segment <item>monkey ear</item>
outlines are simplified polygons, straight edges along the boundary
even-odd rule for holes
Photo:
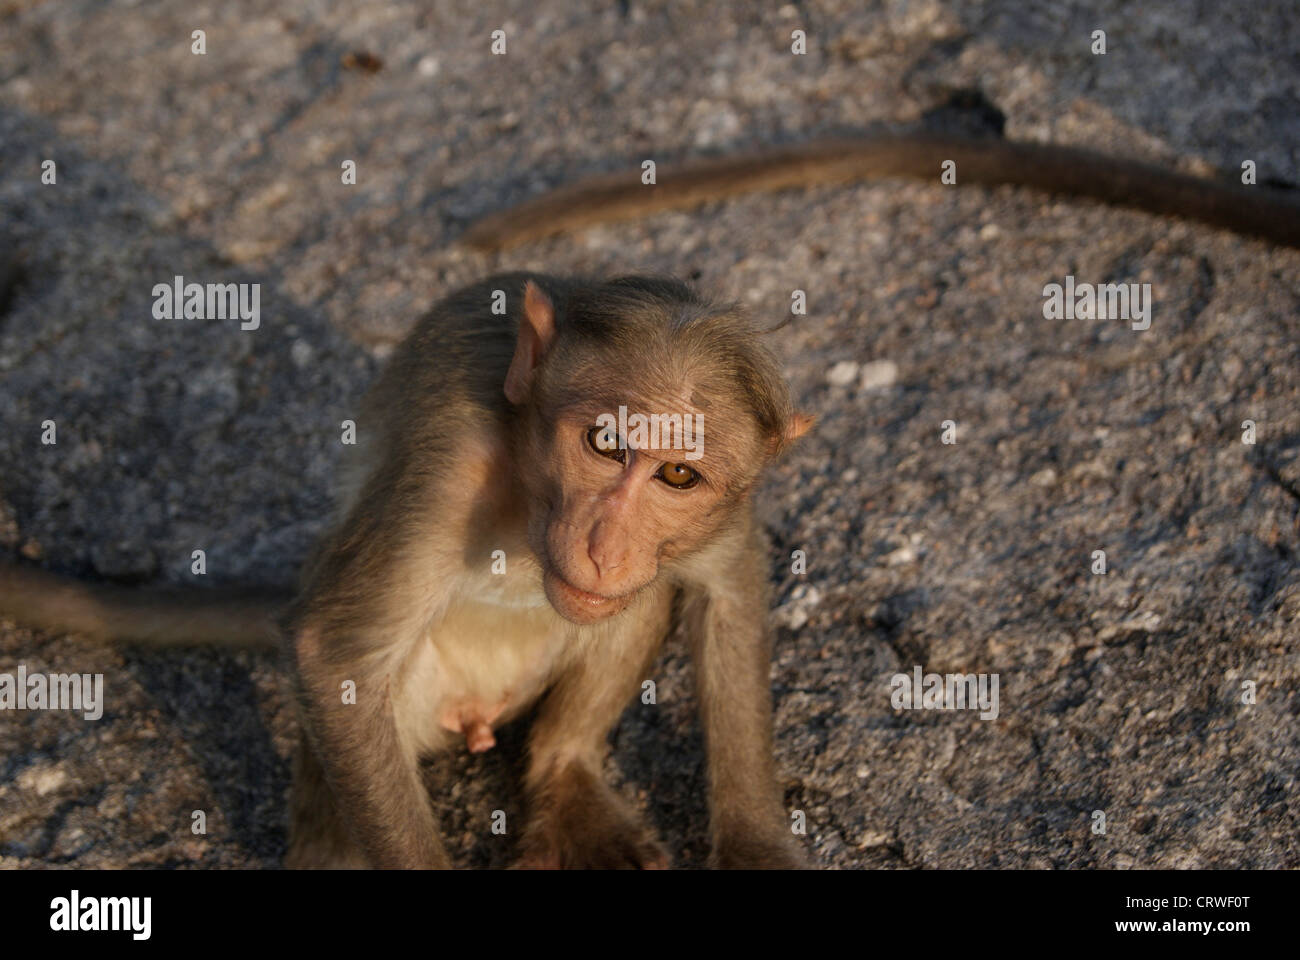
[[[512,404],[519,405],[525,402],[530,392],[534,371],[553,342],[556,334],[554,306],[550,298],[530,279],[524,286],[524,302],[514,354],[505,380],[504,391],[507,398]]]
[[[796,411],[790,418],[786,426],[784,438],[787,444],[796,441],[809,431],[815,424],[816,419],[814,415]]]
[[[774,456],[808,432],[815,424],[815,416],[796,411],[789,418],[781,435],[772,437],[768,444],[768,452],[770,456]]]

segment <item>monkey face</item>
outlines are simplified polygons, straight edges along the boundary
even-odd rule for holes
[[[564,323],[557,323],[554,301],[533,280],[525,282],[518,337],[504,386],[505,397],[520,413],[515,436],[519,478],[529,497],[529,543],[541,562],[546,596],[558,614],[577,624],[592,624],[624,610],[636,594],[660,577],[662,564],[703,546],[743,506],[764,463],[812,421],[789,416],[788,394],[769,357],[753,344],[753,332],[741,313],[710,309],[679,285],[659,281],[612,281],[598,289],[601,295],[567,301]]]
[[[648,417],[619,404],[620,415],[596,412],[585,403],[555,421],[544,453],[533,462],[552,464],[546,483],[541,486],[531,531],[544,572],[543,582],[548,600],[560,615],[577,624],[592,624],[622,611],[639,591],[656,580],[663,564],[705,542],[744,497],[757,470],[738,473],[726,456],[704,454],[702,415],[689,408],[667,419],[657,435],[645,429]],[[755,454],[759,448],[756,437],[744,445]]]

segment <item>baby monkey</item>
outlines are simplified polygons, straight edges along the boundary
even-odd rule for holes
[[[675,280],[635,277],[596,282],[508,273],[479,282],[438,304],[397,349],[363,405],[339,525],[324,538],[283,623],[304,725],[292,799],[288,867],[450,867],[419,771],[420,757],[464,743],[473,752],[494,746],[493,729],[539,704],[529,739],[525,791],[531,810],[520,842],[523,866],[665,868],[669,858],[650,831],[601,775],[608,734],[647,678],[665,635],[680,616],[691,645],[708,766],[713,866],[794,868],[805,863],[791,832],[773,767],[767,558],[750,506],[762,468],[811,426],[811,418],[795,412],[776,364],[743,312],[709,302]],[[619,432],[620,424],[648,422],[663,429]]]

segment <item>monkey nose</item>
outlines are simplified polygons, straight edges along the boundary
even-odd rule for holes
[[[595,568],[598,578],[604,578],[623,566],[624,558],[624,552],[618,544],[612,541],[608,535],[603,536],[593,532],[588,544],[588,556]]]

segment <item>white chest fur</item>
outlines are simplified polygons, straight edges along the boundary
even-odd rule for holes
[[[447,745],[452,735],[463,736],[469,749],[477,753],[493,746],[492,728],[517,716],[546,689],[571,648],[577,629],[557,615],[546,600],[536,570],[518,569],[510,576],[487,574],[466,580],[446,612],[431,628],[405,673],[404,695],[415,715],[421,717],[419,749],[435,749]]]

